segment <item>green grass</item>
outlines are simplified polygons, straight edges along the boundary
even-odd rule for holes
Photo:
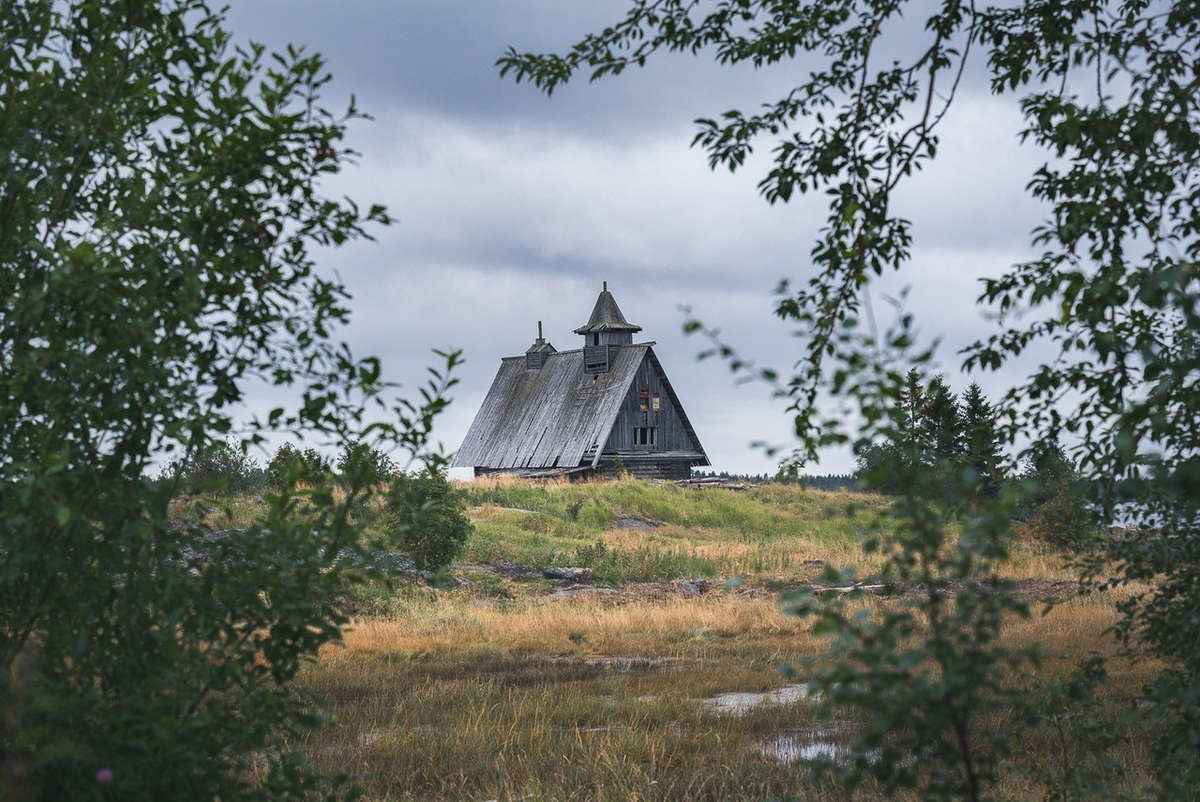
[[[463,485],[476,531],[467,544],[466,561],[493,562],[504,560],[541,567],[567,564],[595,569],[600,580],[613,583],[666,580],[684,577],[721,577],[771,575],[775,579],[811,576],[813,561],[831,561],[854,553],[887,503],[877,496],[842,493],[805,493],[791,487],[765,486],[738,492],[714,488],[698,489],[636,480],[588,483],[537,483],[503,479]],[[654,526],[621,526],[621,521],[633,519]]]
[[[793,487],[766,485],[738,492],[714,488],[684,488],[672,484],[633,480],[586,483],[536,483],[502,479],[497,481],[479,481],[464,485],[469,505],[531,511],[587,534],[604,530],[620,518],[636,518],[693,530],[724,530],[746,538],[763,539],[802,536],[821,541],[856,537],[862,530],[866,513],[887,506],[881,497],[866,494],[802,492]]]
[[[637,480],[580,483],[527,481],[501,478],[460,484],[474,528],[458,563],[494,563],[509,561],[536,568],[571,566],[593,568],[599,582],[612,585],[702,577],[720,580],[736,577],[775,588],[809,580],[820,572],[819,565],[853,566],[868,579],[879,565],[879,557],[862,554],[861,543],[888,525],[886,497],[862,493],[805,491],[793,486],[763,485],[741,491],[713,488],[694,488]],[[181,502],[177,514],[219,529],[250,527],[265,505],[260,495],[244,495]],[[1039,543],[1018,544],[1005,571],[1018,578],[1070,579],[1056,553]],[[387,548],[381,501],[377,498],[355,512],[371,544]],[[622,526],[631,519],[653,526]]]

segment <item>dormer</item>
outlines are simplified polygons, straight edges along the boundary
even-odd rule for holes
[[[538,320],[538,337],[525,353],[526,369],[531,370],[540,370],[549,354],[556,353],[556,349],[548,342],[543,338],[542,322]]]

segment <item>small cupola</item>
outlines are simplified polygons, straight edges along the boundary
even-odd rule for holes
[[[536,340],[527,350],[525,354],[526,364],[526,368],[530,370],[540,370],[544,364],[546,357],[550,354],[556,353],[556,349],[548,342],[543,338],[542,322],[538,320],[538,335]]]
[[[627,322],[605,282],[587,324],[573,331],[584,337],[584,354],[585,372],[593,375],[607,373],[609,360],[609,348],[632,344],[633,333],[642,330],[640,326]]]
[[[630,323],[625,319],[605,281],[587,324],[573,331],[585,337],[585,345],[618,345],[631,344],[633,332],[641,331],[642,327]]]

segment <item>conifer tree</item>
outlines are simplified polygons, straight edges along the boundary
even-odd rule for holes
[[[926,400],[921,423],[925,433],[925,441],[933,462],[940,464],[955,462],[962,454],[962,422],[960,418],[958,400],[945,381],[944,377],[940,374],[932,379],[926,395]]]
[[[963,396],[961,408],[962,432],[962,450],[968,464],[977,473],[981,495],[994,498],[1003,480],[1000,464],[1000,441],[996,426],[996,414],[994,406],[987,400],[978,384],[973,382]]]

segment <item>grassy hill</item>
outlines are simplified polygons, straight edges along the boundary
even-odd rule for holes
[[[769,575],[786,578],[811,569],[812,563],[846,557],[855,552],[884,503],[878,497],[848,494],[806,493],[790,487],[764,485],[741,491],[713,488],[698,489],[635,480],[580,484],[535,484],[514,479],[465,485],[475,532],[465,556],[471,562],[506,560],[537,566],[567,564],[593,568],[601,580],[612,583],[669,580],[685,576],[727,577]]]
[[[598,482],[534,481],[503,477],[455,484],[464,497],[474,530],[450,574],[479,580],[486,586],[506,585],[508,593],[549,588],[479,576],[478,567],[510,563],[538,569],[564,565],[592,569],[597,584],[617,586],[703,577],[718,582],[735,579],[752,587],[776,589],[810,581],[827,565],[851,569],[868,581],[881,563],[880,555],[863,551],[864,542],[890,527],[888,499],[879,495],[855,492],[807,490],[795,485],[765,484],[735,488],[693,487],[634,479]],[[1018,543],[1004,573],[1014,579],[1072,580],[1058,553],[1039,543]],[[204,502],[186,510],[216,529],[246,527],[263,504],[252,492]],[[382,544],[387,533],[379,499],[358,512],[370,538]],[[392,588],[377,588],[367,594],[382,612],[393,597]]]
[[[738,578],[751,582],[791,582],[810,578],[826,564],[852,568],[866,577],[879,566],[880,556],[863,553],[862,543],[889,526],[887,498],[872,494],[805,490],[795,486],[764,484],[741,490],[684,487],[636,480],[590,483],[537,483],[510,478],[463,484],[475,530],[464,555],[464,562],[484,563],[505,560],[532,566],[576,565],[595,569],[598,580],[613,583],[667,581],[683,577]],[[1018,544],[1007,570],[1013,578],[1070,579],[1058,555],[1036,543]]]

